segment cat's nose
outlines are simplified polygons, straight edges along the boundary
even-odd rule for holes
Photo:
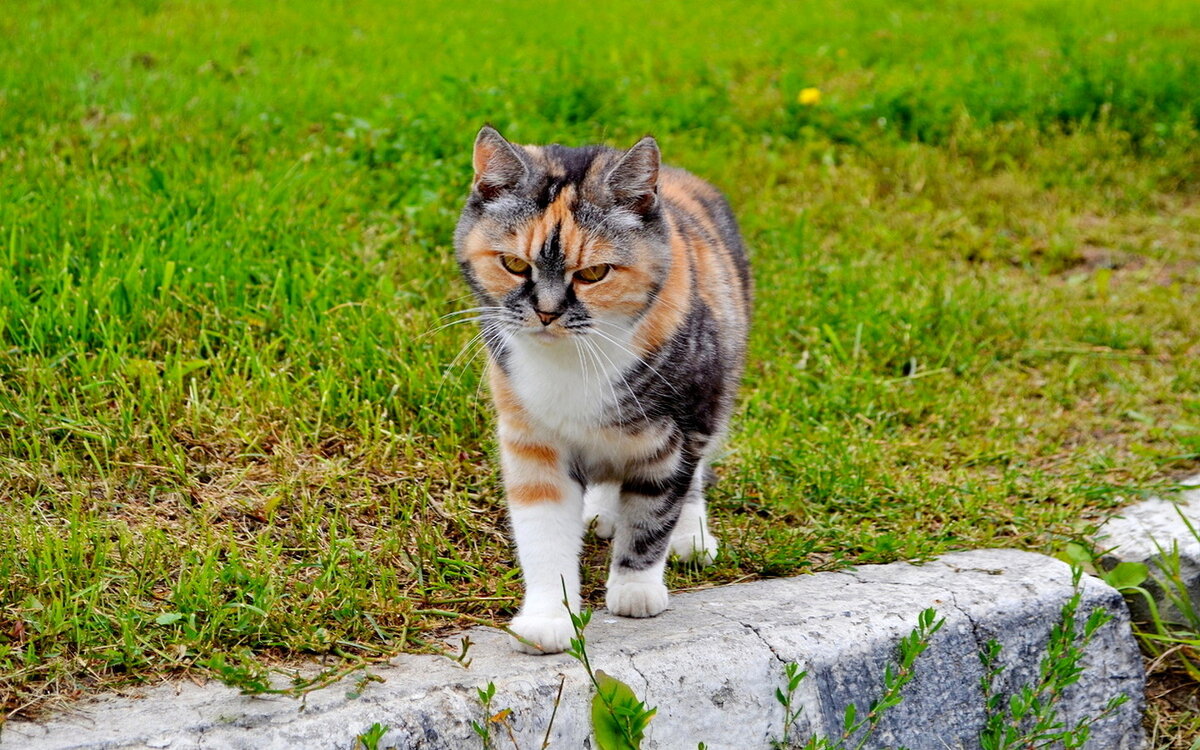
[[[562,311],[553,311],[547,312],[535,309],[535,312],[543,326],[548,326],[555,320],[562,316]]]

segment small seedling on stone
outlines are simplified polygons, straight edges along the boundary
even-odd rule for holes
[[[592,616],[591,610],[584,610],[578,614],[570,610],[564,584],[564,595],[563,604],[569,612],[575,636],[566,652],[582,664],[596,691],[593,701],[591,714],[593,730],[597,745],[600,750],[637,750],[641,745],[645,731],[657,711],[655,707],[647,707],[644,701],[639,700],[628,685],[600,670],[593,670],[586,649],[586,637],[584,632]]]
[[[933,636],[944,624],[944,618],[938,618],[934,608],[927,608],[919,614],[917,627],[901,640],[898,647],[899,655],[898,662],[885,666],[884,691],[880,698],[870,703],[866,714],[860,717],[855,703],[846,706],[843,716],[843,731],[837,738],[817,737],[809,739],[802,750],[845,750],[854,737],[859,736],[854,750],[864,748],[887,711],[902,703],[902,689],[913,679],[916,659],[926,650]],[[799,671],[798,665],[791,663],[785,667],[788,691],[776,690],[776,698],[785,708],[784,739],[775,743],[778,748],[795,747],[791,734],[800,715],[800,711],[793,708],[794,693],[808,672]]]
[[[1038,679],[1006,698],[997,687],[1004,669],[1000,662],[1001,646],[993,638],[979,655],[985,671],[981,683],[986,704],[987,720],[979,739],[981,750],[1039,749],[1051,747],[1078,748],[1085,744],[1090,735],[1091,726],[1107,716],[1129,699],[1123,694],[1112,697],[1098,715],[1081,719],[1074,727],[1069,727],[1059,718],[1058,709],[1064,690],[1078,680],[1083,670],[1080,664],[1084,652],[1100,627],[1112,619],[1106,610],[1098,607],[1087,616],[1080,633],[1076,628],[1076,618],[1082,594],[1079,582],[1083,572],[1079,566],[1073,566],[1074,593],[1062,608],[1060,618],[1051,631],[1046,653],[1040,664]]]
[[[494,683],[489,681],[486,687],[477,689],[477,697],[483,708],[483,722],[471,721],[470,723],[473,730],[482,740],[483,750],[494,750],[495,746],[492,731],[492,726],[502,724],[506,726],[511,710],[506,708],[493,713],[492,704],[496,689]],[[511,728],[508,729],[511,735]]]
[[[378,723],[374,723],[367,731],[357,737],[353,750],[384,750],[378,744],[390,729],[388,725]]]
[[[801,713],[799,709],[793,707],[794,695],[801,682],[808,675],[807,671],[802,671],[796,663],[792,662],[785,665],[786,691],[777,687],[775,695],[777,700],[782,706],[784,710],[784,730],[782,739],[778,744],[786,748],[791,741],[791,734]]]

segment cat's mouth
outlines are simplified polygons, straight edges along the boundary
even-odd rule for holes
[[[563,339],[570,333],[560,326],[543,326],[539,325],[526,327],[524,331],[528,336],[534,340],[546,343]]]

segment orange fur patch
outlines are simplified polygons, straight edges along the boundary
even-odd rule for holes
[[[548,445],[533,443],[527,443],[516,440],[503,440],[502,445],[503,449],[509,452],[512,456],[517,457],[529,462],[550,465],[557,465],[559,456],[558,451]]]
[[[493,400],[500,420],[518,432],[528,433],[533,429],[526,417],[524,408],[508,382],[507,377],[499,367],[489,359],[488,370],[488,378]]]
[[[660,348],[683,321],[688,308],[691,289],[691,264],[689,258],[689,250],[677,227],[671,234],[671,244],[672,264],[666,281],[659,292],[658,297],[640,323],[636,332],[634,342],[639,351],[645,354]]]
[[[521,505],[527,505],[548,502],[558,502],[562,500],[563,494],[560,488],[555,484],[547,482],[531,482],[517,484],[507,489],[507,497],[510,503]]]

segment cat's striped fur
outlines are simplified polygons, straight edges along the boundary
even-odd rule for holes
[[[497,413],[501,467],[526,590],[526,601],[511,627],[528,642],[517,646],[531,652],[556,652],[568,646],[572,628],[562,603],[564,581],[571,607],[579,607],[579,556],[586,518],[595,518],[599,535],[614,537],[606,603],[615,614],[638,617],[658,615],[668,604],[662,573],[670,550],[684,558],[710,562],[718,547],[707,529],[703,494],[708,461],[726,428],[743,366],[751,296],[750,270],[733,215],[718,190],[689,173],[661,165],[657,143],[648,136],[625,153],[604,147],[515,146],[487,126],[480,131],[474,149],[475,182],[455,234],[458,263],[479,304],[477,311],[489,353],[488,378]]]

